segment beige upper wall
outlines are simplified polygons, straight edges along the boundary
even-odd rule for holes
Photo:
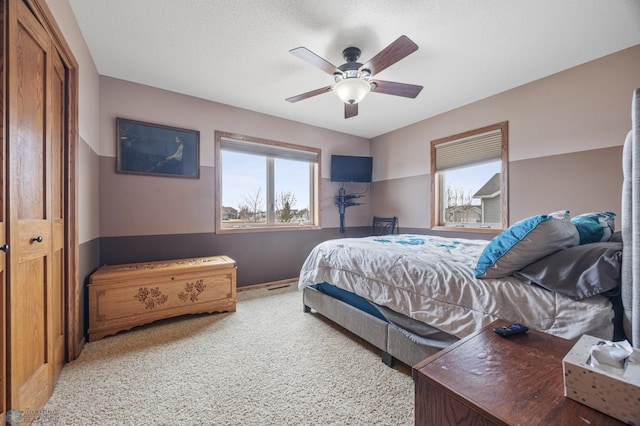
[[[322,177],[330,177],[330,154],[370,155],[370,143],[367,139],[307,125],[218,103],[117,79],[100,76],[100,156],[116,157],[115,117],[119,117],[200,131],[200,163],[204,166],[214,166],[214,130],[243,134],[259,138],[320,148],[322,149]]]
[[[99,212],[98,187],[97,183],[98,177],[97,158],[94,154],[98,152],[99,144],[99,75],[71,8],[67,0],[47,0],[46,2],[75,58],[79,67],[79,86],[78,97],[79,133],[80,137],[78,151],[79,164],[78,179],[78,234],[80,244],[90,241],[99,237]]]
[[[78,25],[74,14],[67,0],[46,0],[47,5],[50,9],[68,44],[72,50],[79,67],[79,136],[97,152],[99,144],[98,134],[99,86],[99,76],[91,55]]]
[[[374,159],[374,181],[430,174],[430,141],[502,121],[509,121],[509,160],[514,161],[622,145],[626,134],[631,126],[630,113],[631,95],[634,89],[640,86],[640,45],[622,51],[462,107],[373,139],[371,148]],[[427,92],[419,96],[428,96]]]
[[[99,159],[97,153],[81,138],[79,142],[78,153],[78,166],[79,186],[78,209],[80,213],[80,218],[78,226],[80,236],[79,241],[81,244],[99,237],[100,225],[99,198]]]
[[[100,80],[100,237],[139,235],[154,235],[214,232],[215,190],[215,164],[214,131],[218,130],[282,142],[322,148],[322,179],[320,191],[321,227],[337,227],[339,223],[338,210],[334,203],[339,187],[329,181],[331,154],[370,155],[369,140],[192,97],[103,76]],[[198,180],[116,174],[116,117],[196,130],[200,132],[200,154],[201,174]],[[368,225],[370,221],[370,209],[367,204],[349,209],[347,216],[348,226]],[[347,190],[360,191],[364,189],[362,184]]]

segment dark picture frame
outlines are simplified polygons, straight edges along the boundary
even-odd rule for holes
[[[116,117],[116,144],[117,158],[116,173],[175,177],[199,179],[199,131],[192,130],[132,120]]]

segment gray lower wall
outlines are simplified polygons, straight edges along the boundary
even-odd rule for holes
[[[212,233],[109,237],[104,237],[81,244],[79,258],[80,265],[81,301],[80,311],[84,313],[80,318],[80,329],[86,333],[88,326],[88,292],[85,290],[91,275],[99,266],[218,255],[227,255],[235,260],[237,265],[237,286],[241,287],[296,278],[305,259],[315,245],[329,239],[366,236],[370,231],[370,227],[354,227],[345,229],[345,233],[341,234],[338,228],[238,234],[216,234]]]
[[[110,237],[95,239],[80,245],[79,263],[81,301],[80,330],[86,334],[88,327],[88,294],[86,287],[93,272],[102,265],[120,264],[217,255],[227,255],[237,262],[237,286],[241,287],[289,279],[298,277],[302,264],[314,246],[323,241],[330,239],[366,236],[370,231],[370,227],[350,227],[342,235],[338,228],[238,234],[217,234],[211,233]]]
[[[100,264],[119,264],[216,255],[226,255],[234,259],[237,265],[237,286],[240,287],[289,279],[297,277],[303,262],[314,246],[324,240],[346,237],[358,237],[366,235],[371,230],[367,227],[346,228],[344,235],[336,228],[325,229],[233,234],[217,234],[211,233],[113,237],[101,237],[100,242]]]
[[[104,237],[100,239],[100,265],[120,264],[216,255],[227,255],[237,262],[237,286],[241,287],[284,280],[298,277],[303,262],[314,247],[321,242],[331,239],[359,237],[370,235],[370,227],[345,228],[345,233],[341,234],[338,228],[318,230],[232,234],[190,234],[114,237]],[[450,233],[433,231],[423,228],[400,228],[401,233],[430,234],[458,238],[490,238],[490,236],[460,232]]]
[[[88,293],[85,286],[88,284],[90,275],[101,265],[100,260],[100,239],[96,238],[79,245],[79,279],[78,283],[79,287],[80,301],[79,329],[82,334],[77,341],[83,340],[89,323],[88,318],[89,314],[88,309]]]

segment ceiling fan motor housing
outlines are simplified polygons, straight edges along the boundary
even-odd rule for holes
[[[343,50],[342,55],[345,61],[349,63],[354,62],[355,62],[359,59],[361,52],[360,48],[354,47],[347,47],[347,48]]]
[[[334,72],[335,81],[338,82],[347,78],[363,78],[368,79],[370,72],[369,70],[360,70],[362,63],[357,62],[362,51],[356,47],[348,47],[342,51],[343,58],[347,62],[337,68],[343,73]]]

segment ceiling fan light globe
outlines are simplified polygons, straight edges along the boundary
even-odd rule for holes
[[[370,92],[371,88],[369,82],[358,78],[346,78],[336,83],[333,89],[335,93],[344,103],[353,104],[357,104]]]

